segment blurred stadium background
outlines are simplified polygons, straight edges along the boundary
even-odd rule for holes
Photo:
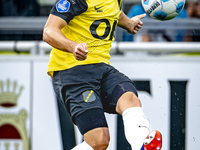
[[[163,135],[163,150],[196,150],[200,149],[200,91],[200,1],[194,0],[187,0],[186,3],[184,13],[180,16],[172,20],[163,22],[150,19],[148,17],[143,19],[144,25],[137,35],[133,36],[125,32],[118,27],[115,34],[115,39],[111,51],[111,64],[131,78],[135,84],[139,92],[139,96],[143,104],[145,115],[150,119],[150,126],[152,130],[156,129],[161,131]],[[51,80],[46,73],[49,54],[51,47],[42,41],[42,36],[43,28],[53,4],[56,0],[31,0],[27,1],[17,0],[0,0],[0,107],[0,150],[69,150],[77,144],[81,143],[83,139],[76,127],[73,126],[69,117],[62,103],[56,101],[56,97],[52,89]],[[110,128],[111,141],[108,150],[130,150],[131,148],[124,136],[122,118],[118,115],[110,115],[106,114]],[[122,10],[131,17],[142,12],[139,0],[124,0]]]

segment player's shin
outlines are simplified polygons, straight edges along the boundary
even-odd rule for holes
[[[132,148],[132,150],[140,150],[143,144],[145,138],[148,136],[149,132],[149,121],[145,118],[141,107],[133,107],[125,110],[122,115],[124,123],[124,125],[125,135],[127,140],[131,146]]]

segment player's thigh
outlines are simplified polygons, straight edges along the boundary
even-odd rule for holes
[[[74,117],[74,122],[79,129],[79,131],[80,131],[82,135],[84,135],[88,132],[94,129],[99,128],[108,127],[107,123],[103,109],[95,108],[91,109],[89,109],[84,112],[83,113],[79,115]]]
[[[129,93],[132,93],[138,99],[137,97],[138,95],[137,91],[132,81],[126,76],[122,73],[117,70],[113,67],[111,65],[111,69],[109,71],[108,69],[108,74],[105,74],[105,78],[104,78],[101,90],[101,94],[103,106],[105,111],[109,113],[118,113],[116,110],[117,103],[120,98],[122,97],[129,96]]]
[[[74,120],[75,123],[84,137],[84,141],[85,141],[94,149],[99,150],[106,149],[108,146],[110,138],[109,133],[107,122],[105,117],[104,112],[102,109],[90,109],[80,115],[75,117]]]
[[[82,66],[77,66],[66,70],[60,71],[54,73],[53,82],[54,89],[57,96],[65,105],[69,113],[72,118],[73,123],[74,122],[74,118],[80,115],[88,110],[97,108],[102,109],[104,109],[103,108],[100,95],[101,77],[101,73],[99,68],[97,71],[98,66],[96,65],[84,65]]]

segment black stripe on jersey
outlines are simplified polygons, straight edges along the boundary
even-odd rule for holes
[[[123,1],[119,0],[118,1],[118,3],[121,11],[121,2]]]
[[[77,1],[72,0],[68,0],[69,4],[70,2],[70,7],[68,11],[63,13],[57,11],[56,6],[56,5],[60,0],[57,0],[56,4],[54,5],[50,13],[51,14],[55,15],[63,19],[68,23],[70,22],[70,19],[71,21],[74,17],[75,16],[79,15],[87,10],[88,6],[88,3],[87,5],[86,0],[75,0]]]

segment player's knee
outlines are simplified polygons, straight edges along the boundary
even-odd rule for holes
[[[103,150],[106,150],[109,145],[110,137],[106,136],[103,136],[98,142],[96,146],[97,147],[93,149]]]
[[[84,140],[95,150],[104,150],[108,147],[110,139],[109,131],[108,128],[99,128],[95,129],[92,129],[94,130],[90,131],[84,135]]]
[[[108,129],[102,128],[97,132],[97,134],[98,138],[95,139],[97,139],[95,144],[94,145],[94,150],[103,150],[107,149],[108,145],[109,145],[110,137]]]
[[[101,139],[100,140],[100,146],[103,148],[101,149],[106,149],[109,145],[110,137],[108,129],[103,131],[101,132],[103,132],[102,135]]]
[[[129,108],[132,107],[142,107],[141,102],[137,96],[132,92],[127,92],[123,94],[119,99],[116,106],[116,111],[120,114],[124,113],[122,112]]]
[[[141,102],[137,95],[136,95],[132,92],[127,92],[127,94],[129,94],[128,98],[123,100],[127,101],[126,102],[130,104],[131,107],[133,105],[135,107],[141,107]]]
[[[131,98],[126,100],[133,104],[140,106],[141,106],[141,104],[140,100],[136,94],[132,92],[129,92],[130,96],[130,97]]]

